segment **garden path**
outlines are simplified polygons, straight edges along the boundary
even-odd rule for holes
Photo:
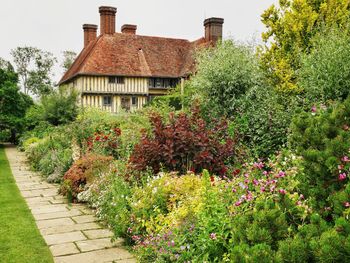
[[[97,218],[93,215],[93,211],[84,205],[80,204],[67,204],[67,200],[62,196],[58,194],[58,185],[49,184],[42,179],[39,174],[31,171],[26,163],[26,157],[13,146],[7,145],[5,149],[8,160],[14,177],[22,195],[26,201],[36,221],[36,223],[40,231],[51,251],[56,263],[78,263],[82,262],[86,263],[115,262],[135,262],[134,258],[127,250],[122,247],[122,240],[111,241],[113,233],[99,224]]]

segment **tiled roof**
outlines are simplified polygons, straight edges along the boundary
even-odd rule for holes
[[[163,77],[176,78],[188,75],[194,70],[194,50],[198,47],[208,45],[203,38],[193,42],[187,40],[156,37],[143,36],[119,33],[107,34],[99,36],[96,40],[91,42],[87,47],[83,49],[71,67],[60,80],[59,84],[62,84],[79,75],[131,76],[146,77],[154,76],[155,77]]]

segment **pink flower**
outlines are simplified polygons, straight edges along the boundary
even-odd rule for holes
[[[247,173],[245,173],[244,176],[245,178],[249,178],[249,174]]]
[[[340,176],[337,178],[341,181],[345,180],[347,176],[346,173],[342,173],[338,175]]]
[[[314,105],[313,107],[312,105],[311,112],[314,113],[317,111],[317,107]]]
[[[242,201],[240,200],[236,202],[235,205],[236,206],[240,206],[242,203]]]
[[[267,176],[268,175],[268,171],[263,171],[263,175]]]
[[[232,188],[232,192],[236,193],[234,192],[238,191],[234,188]]]
[[[343,156],[341,160],[344,162],[350,162],[350,160],[348,156]]]
[[[212,233],[211,232],[210,237],[212,240],[216,240],[217,239],[216,234],[217,233]]]
[[[259,181],[255,179],[253,180],[253,184],[257,186],[258,184],[259,186]]]
[[[260,190],[261,192],[265,192],[265,187],[261,187]]]
[[[286,190],[282,189],[279,189],[279,193],[283,195],[285,195],[287,193]]]
[[[338,170],[340,171],[344,169],[344,165],[338,165]]]
[[[276,186],[274,186],[274,185],[270,187],[270,191],[273,192],[275,190]]]
[[[127,233],[132,233],[132,228],[129,227],[127,230]]]
[[[299,198],[301,200],[305,199],[304,198],[304,195],[302,193]]]
[[[350,202],[345,202],[344,205],[347,209],[348,208],[350,207]]]
[[[261,162],[257,163],[258,162],[254,162],[253,167],[258,169],[262,169],[264,166],[265,165]]]
[[[301,201],[297,201],[296,203],[299,207],[302,203]]]
[[[284,177],[286,175],[284,171],[280,171],[278,174],[278,177]]]

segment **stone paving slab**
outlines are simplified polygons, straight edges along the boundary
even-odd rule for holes
[[[55,184],[49,184],[41,178],[39,174],[31,171],[26,163],[26,156],[14,147],[6,145],[5,151],[14,177],[22,195],[26,201],[36,221],[36,223],[50,250],[53,256],[55,263],[82,263],[136,262],[132,255],[122,246],[124,240],[120,239],[113,242],[110,240],[114,233],[100,225],[92,210],[84,205],[80,204],[68,204],[66,198],[58,194],[59,185]]]

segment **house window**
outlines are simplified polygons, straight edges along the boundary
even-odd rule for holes
[[[133,106],[137,106],[138,104],[138,97],[133,96],[132,99],[132,104]]]
[[[116,77],[116,83],[119,84],[124,84],[124,77]]]
[[[103,106],[112,106],[112,96],[103,96]]]
[[[109,77],[109,83],[112,84],[116,84],[114,83],[120,84],[124,84],[124,77],[111,77],[113,76]]]
[[[121,97],[121,108],[127,111],[130,111],[130,97]]]
[[[116,83],[116,77],[109,77],[109,83],[112,84]]]

